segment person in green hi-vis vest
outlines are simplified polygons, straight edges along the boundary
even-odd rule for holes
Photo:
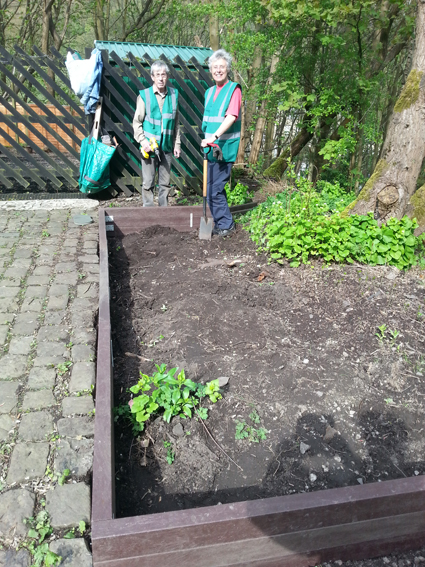
[[[214,144],[220,145],[224,158],[220,161],[213,157],[213,151],[208,151],[208,174],[207,197],[208,203],[214,222],[213,235],[226,236],[235,231],[236,227],[227,202],[225,187],[230,178],[232,167],[237,155],[240,141],[241,125],[241,110],[242,94],[241,85],[229,80],[228,74],[231,69],[232,56],[223,49],[218,49],[209,59],[209,67],[216,84],[205,92],[205,104],[202,128],[206,138],[202,142],[202,147],[207,149],[207,145]]]
[[[168,86],[169,68],[165,62],[158,60],[151,65],[152,87],[139,91],[133,123],[134,135],[135,140],[140,144],[143,181],[142,190],[143,206],[154,206],[154,197],[155,175],[158,169],[158,206],[167,206],[170,187],[171,162],[173,153],[176,158],[180,158],[181,148],[179,125],[178,100],[178,91]],[[152,150],[152,137],[156,142],[158,149],[158,155]],[[143,153],[148,154],[144,158]]]

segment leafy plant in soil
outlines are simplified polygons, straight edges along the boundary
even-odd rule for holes
[[[266,429],[262,427],[257,428],[254,426],[260,424],[260,418],[258,414],[255,409],[249,414],[249,418],[254,425],[250,425],[244,420],[242,421],[236,420],[235,440],[241,440],[246,439],[250,442],[258,443],[262,440],[266,440]]]
[[[175,458],[175,454],[172,448],[172,444],[168,441],[165,441],[163,442],[164,446],[167,450],[167,451],[166,459],[169,465],[173,464]]]
[[[245,204],[252,200],[253,194],[248,191],[248,187],[240,183],[237,183],[236,186],[230,189],[228,182],[225,186],[226,195],[229,206]]]
[[[213,380],[204,385],[196,383],[186,377],[183,369],[177,374],[177,368],[173,368],[167,371],[166,364],[156,365],[157,370],[152,377],[140,372],[141,377],[137,384],[130,388],[130,392],[137,395],[125,406],[119,406],[115,411],[116,417],[123,416],[129,418],[133,427],[133,433],[137,434],[144,430],[145,424],[151,417],[163,412],[163,418],[168,424],[173,416],[179,416],[183,418],[192,418],[194,410],[200,419],[206,419],[208,415],[208,408],[199,408],[201,398],[208,397],[213,404],[222,397],[219,390],[218,380]]]
[[[49,544],[44,540],[52,534],[53,530],[50,524],[50,519],[47,511],[41,510],[35,518],[31,517],[24,519],[24,523],[29,526],[28,537],[31,541],[26,541],[22,544],[31,552],[33,559],[32,567],[52,567],[60,564],[62,558],[53,552],[49,550]]]

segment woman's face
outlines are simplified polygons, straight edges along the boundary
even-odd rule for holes
[[[219,59],[214,61],[211,67],[211,71],[214,81],[218,84],[224,84],[227,80],[228,71],[227,70],[227,62],[223,59]]]

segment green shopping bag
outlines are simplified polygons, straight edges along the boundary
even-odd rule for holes
[[[86,193],[95,193],[103,190],[110,186],[109,163],[115,151],[115,147],[104,144],[90,135],[89,137],[82,140],[80,155],[80,170],[79,187],[81,192]]]

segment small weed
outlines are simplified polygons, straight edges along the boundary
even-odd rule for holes
[[[57,371],[59,375],[60,376],[64,375],[69,369],[72,365],[72,363],[71,361],[67,361],[63,363],[59,363],[57,366]]]
[[[84,520],[81,520],[79,523],[78,529],[81,535],[82,536],[86,530],[86,524]]]
[[[163,442],[164,446],[167,450],[167,452],[166,459],[169,465],[173,464],[175,458],[175,454],[173,450],[172,449],[172,445],[170,442],[166,441]]]
[[[262,427],[256,428],[252,425],[248,424],[245,420],[242,421],[236,420],[235,439],[238,440],[246,439],[250,442],[258,443],[262,440],[265,440],[267,431],[266,429]],[[249,418],[255,426],[260,423],[260,418],[258,414],[254,408],[250,414],[249,413]]]
[[[374,334],[379,338],[377,339],[381,342],[382,342],[386,339],[386,335],[385,331],[387,330],[387,325],[385,324],[382,325],[377,327],[378,328],[378,332]]]
[[[60,564],[62,558],[56,554],[49,550],[49,544],[44,540],[52,534],[53,530],[50,524],[50,519],[47,511],[41,510],[34,519],[34,517],[25,518],[24,522],[29,528],[27,536],[32,541],[24,541],[22,545],[28,549],[32,555],[33,561],[32,567],[52,567]]]
[[[78,272],[78,279],[82,279],[86,277],[86,274],[80,272],[79,274]]]
[[[162,313],[163,312],[167,311],[168,308],[167,307],[164,303],[161,308]]]
[[[66,346],[66,348],[71,349],[73,347],[73,343],[71,340]]]
[[[164,337],[161,333],[158,338],[154,339],[147,344],[147,347],[151,348],[152,347],[156,346],[156,344],[164,339]]]
[[[117,246],[116,249],[116,251],[119,251],[121,248],[121,246]]]
[[[47,230],[43,230],[41,234],[43,238],[44,237],[49,237],[50,235],[48,231]]]
[[[65,468],[58,480],[58,484],[61,486],[64,485],[67,479],[70,474],[70,470]]]

